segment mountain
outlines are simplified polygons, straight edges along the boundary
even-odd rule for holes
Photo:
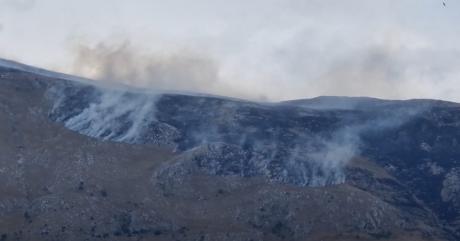
[[[231,241],[256,240],[404,240],[412,241],[460,239],[460,104],[434,100],[384,100],[368,98],[328,97],[273,103],[260,103],[214,96],[158,92],[97,84],[88,80],[35,68],[6,60],[0,60],[0,240],[227,240]]]

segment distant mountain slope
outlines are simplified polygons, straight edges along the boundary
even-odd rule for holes
[[[288,105],[299,106],[307,108],[322,110],[371,110],[377,108],[379,109],[387,107],[409,107],[434,106],[434,105],[441,106],[451,106],[453,107],[458,106],[458,103],[437,100],[423,99],[399,100],[386,100],[374,98],[366,97],[354,97],[332,96],[321,96],[315,98],[309,99],[291,100],[282,102],[282,104]]]
[[[430,100],[392,101],[367,98],[321,97],[315,99],[266,104],[211,96],[173,93],[167,94],[96,86],[87,81],[2,60],[0,64],[0,204],[0,240],[295,240],[457,240],[459,236],[460,198],[460,150],[457,145],[460,134],[460,106],[455,103]]]

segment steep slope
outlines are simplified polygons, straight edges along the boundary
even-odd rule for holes
[[[18,65],[4,64],[0,71],[0,240],[304,240],[455,240],[459,204],[457,181],[460,175],[456,142],[460,112],[457,104],[431,101],[383,102],[375,108],[314,108],[294,103],[265,104],[200,95],[162,94],[90,85],[87,81],[79,82],[77,78],[46,73]]]

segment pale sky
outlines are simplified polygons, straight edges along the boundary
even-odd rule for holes
[[[185,90],[254,99],[281,100],[312,97],[323,95],[369,96],[394,99],[429,98],[460,101],[460,0],[446,0],[446,8],[440,0],[189,0],[80,0],[76,1],[56,0],[0,0],[0,57],[54,70],[107,81],[122,82],[157,89]]]

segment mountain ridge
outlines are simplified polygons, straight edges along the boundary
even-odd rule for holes
[[[170,94],[172,95],[177,94],[197,96],[202,96],[232,99],[237,101],[248,102],[274,104],[288,104],[301,105],[301,102],[313,102],[332,101],[334,102],[341,101],[360,102],[358,101],[392,102],[407,101],[412,102],[422,101],[432,102],[430,101],[439,102],[445,102],[449,104],[460,104],[457,102],[445,100],[418,98],[404,99],[388,99],[364,96],[330,96],[326,95],[309,98],[303,99],[305,98],[278,101],[274,102],[263,102],[224,96],[216,95],[205,93],[200,93],[181,91],[164,90],[156,91],[151,90],[147,90],[147,92],[152,91],[157,94]],[[95,85],[106,84],[103,87],[127,88],[128,90],[133,92],[140,91],[142,92],[142,88],[132,87],[119,83],[107,83],[103,81],[96,81],[92,79],[74,75],[61,73],[41,68],[34,67],[31,65],[24,64],[16,61],[0,58],[0,68],[8,68],[52,78],[81,82],[88,84]]]
[[[426,105],[416,101],[403,101],[373,108],[317,109],[287,104],[264,104],[213,97],[172,94],[154,95],[101,87],[9,68],[0,68],[0,189],[0,231],[0,239],[7,240],[258,240],[457,240],[460,228],[456,222],[460,217],[460,188],[456,180],[460,180],[460,153],[457,148],[460,135],[460,108],[455,104],[433,101]]]

